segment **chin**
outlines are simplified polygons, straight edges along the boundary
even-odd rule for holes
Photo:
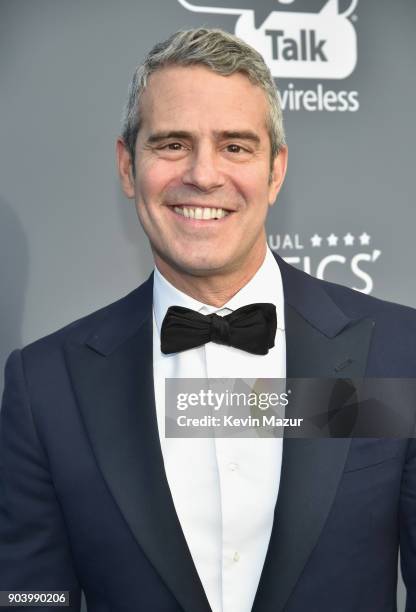
[[[208,275],[221,272],[227,268],[227,260],[223,257],[212,255],[208,256],[186,257],[176,259],[176,267],[181,271],[192,275],[201,276],[208,276]]]

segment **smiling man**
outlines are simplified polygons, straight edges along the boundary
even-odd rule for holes
[[[150,74],[139,103],[140,125],[134,150],[125,144],[131,141],[130,132],[137,133],[127,121],[124,139],[119,139],[117,145],[121,180],[125,195],[135,199],[140,220],[152,246],[156,266],[166,279],[184,292],[209,304],[222,305],[253,277],[263,262],[266,250],[265,222],[268,207],[273,204],[284,179],[287,157],[280,111],[276,94],[268,81],[268,97],[260,84],[252,83],[242,71],[226,76],[233,58],[224,50],[222,75],[203,64],[179,65],[170,63]],[[270,96],[274,103],[275,125],[271,126]],[[132,169],[132,157],[136,164]]]
[[[287,155],[279,98],[271,74],[258,52],[227,32],[202,28],[177,33],[154,47],[133,76],[121,136],[117,141],[118,168],[124,194],[133,200],[154,256],[155,268],[148,280],[127,296],[11,354],[7,362],[0,435],[0,591],[70,591],[70,610],[79,611],[81,589],[85,592],[89,612],[250,612],[347,612],[395,612],[399,544],[407,594],[407,612],[416,610],[416,447],[414,439],[291,439],[275,437],[173,438],[165,436],[165,378],[227,378],[344,377],[416,377],[416,312],[311,277],[289,266],[267,248],[265,224],[268,208],[275,202],[286,173]]]

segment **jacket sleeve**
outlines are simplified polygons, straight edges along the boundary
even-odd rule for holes
[[[70,591],[70,607],[48,607],[49,610],[65,610],[80,612],[80,586],[73,567],[69,542],[63,517],[48,468],[47,455],[38,438],[25,379],[22,352],[16,349],[8,358],[5,371],[5,385],[0,416],[0,591],[34,590],[39,591]],[[40,609],[29,607],[13,607],[13,610]]]
[[[402,480],[400,502],[400,546],[401,566],[403,578],[407,591],[406,608],[406,612],[414,612],[416,609],[416,439],[410,439],[408,446],[407,455]]]

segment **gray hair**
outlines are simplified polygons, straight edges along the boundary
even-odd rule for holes
[[[285,143],[285,138],[280,98],[269,69],[260,53],[239,38],[220,29],[197,28],[175,32],[165,41],[157,43],[148,54],[143,63],[137,67],[129,87],[128,99],[124,111],[122,121],[122,137],[131,156],[134,172],[135,147],[137,136],[141,126],[142,119],[140,115],[140,100],[150,75],[163,67],[174,65],[186,66],[193,65],[203,65],[224,76],[228,76],[238,72],[245,74],[251,82],[263,89],[268,99],[269,109],[267,124],[271,146],[271,167],[275,157]]]

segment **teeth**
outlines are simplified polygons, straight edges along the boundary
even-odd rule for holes
[[[175,206],[174,209],[175,212],[187,218],[191,218],[199,220],[204,220],[221,219],[230,213],[220,208],[200,208],[202,207],[193,208],[186,206],[181,207]]]

